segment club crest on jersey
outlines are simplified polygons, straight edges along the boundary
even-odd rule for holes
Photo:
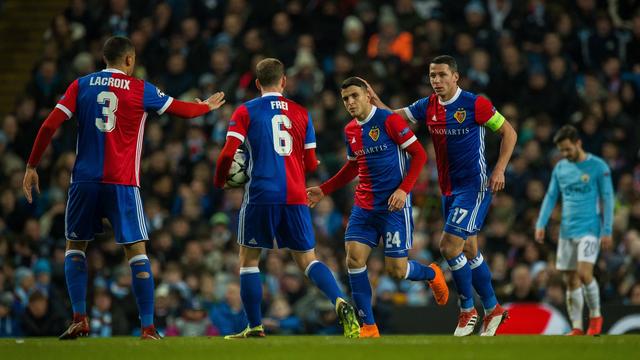
[[[582,174],[581,177],[581,181],[584,183],[588,183],[590,178],[588,174]]]
[[[463,108],[458,108],[458,110],[454,113],[453,117],[460,123],[463,123],[466,118],[466,110]]]
[[[374,126],[370,129],[369,134],[370,138],[374,141],[376,141],[379,139],[380,131],[378,127],[376,126]]]

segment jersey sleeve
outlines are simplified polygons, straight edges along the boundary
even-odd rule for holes
[[[144,82],[143,107],[144,105],[145,110],[151,110],[156,111],[159,115],[163,114],[173,101],[172,97],[166,95],[155,86],[147,82]]]
[[[416,136],[409,127],[407,123],[400,116],[396,114],[392,114],[386,119],[385,124],[385,128],[387,133],[396,144],[400,145],[401,149],[405,149],[417,140]]]
[[[347,160],[354,161],[356,160],[356,155],[352,150],[350,143],[354,139],[349,139],[345,128],[345,132],[344,134],[345,138],[346,150],[346,154]]]
[[[553,210],[557,202],[560,191],[559,184],[557,178],[558,167],[557,164],[552,173],[550,182],[542,204],[538,218],[536,222],[536,229],[543,229],[545,228]]]
[[[65,113],[69,119],[72,117],[76,110],[76,106],[78,90],[78,80],[74,80],[69,86],[66,91],[64,95],[59,100],[55,107],[59,109]]]
[[[499,113],[493,105],[490,100],[482,96],[477,96],[475,103],[475,120],[477,124],[488,127],[490,129],[494,132],[498,130],[503,124],[505,120],[504,116]]]
[[[426,120],[426,111],[429,100],[429,97],[419,99],[412,104],[407,107],[403,108],[403,110],[411,123],[415,123]]]
[[[316,141],[315,130],[313,125],[312,118],[310,113],[308,113],[308,120],[306,132],[305,142],[304,149],[315,149],[316,147]]]
[[[614,194],[610,169],[606,163],[602,162],[600,172],[598,175],[598,184],[599,194],[602,204],[603,220],[602,235],[608,236],[612,234],[614,207]]]
[[[247,109],[245,105],[242,105],[235,110],[230,119],[227,133],[226,137],[234,137],[238,139],[242,142],[244,142],[248,131],[249,123],[249,114]]]

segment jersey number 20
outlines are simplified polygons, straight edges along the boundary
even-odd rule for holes
[[[97,99],[98,104],[107,105],[102,107],[102,113],[104,116],[104,118],[96,118],[95,123],[96,127],[102,132],[110,132],[114,130],[116,125],[116,117],[115,112],[117,111],[118,103],[118,99],[113,92],[103,91],[98,94]]]
[[[291,122],[289,118],[285,115],[273,115],[272,120],[273,139],[274,151],[281,156],[289,156],[292,151],[292,144],[293,140],[287,129],[291,129]]]

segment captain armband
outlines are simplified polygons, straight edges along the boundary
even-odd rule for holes
[[[505,121],[505,120],[504,116],[497,111],[494,114],[484,125],[494,132],[495,132],[501,128]]]

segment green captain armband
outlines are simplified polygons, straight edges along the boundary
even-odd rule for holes
[[[505,121],[505,119],[503,115],[496,111],[495,114],[483,125],[490,129],[494,132],[496,132],[502,126]]]

